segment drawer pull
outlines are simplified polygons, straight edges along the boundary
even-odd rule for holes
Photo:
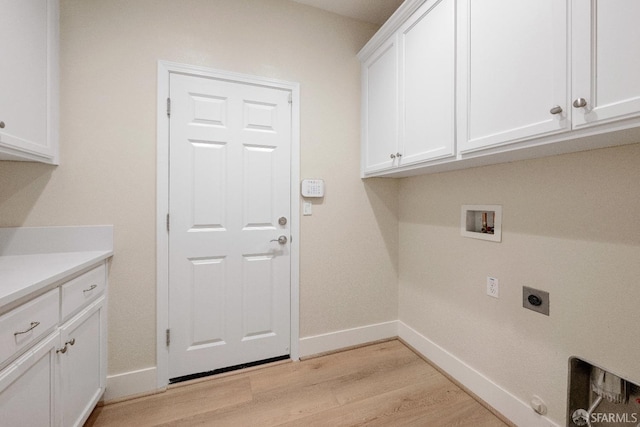
[[[83,293],[92,291],[93,290],[96,288],[97,288],[97,284],[95,284],[91,285],[88,289],[83,290]]]
[[[35,321],[37,322],[32,322],[30,323],[30,327],[26,330],[25,331],[17,332],[14,333],[14,337],[19,336],[17,335],[25,334],[31,331],[37,327],[40,323],[40,322]]]

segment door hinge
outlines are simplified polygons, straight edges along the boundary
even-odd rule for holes
[[[166,218],[166,227],[168,233],[170,230],[170,215],[171,214],[167,213]]]
[[[170,344],[170,329],[166,329],[166,346],[169,346]]]
[[[171,113],[171,99],[169,98],[167,98],[167,117],[170,117]]]

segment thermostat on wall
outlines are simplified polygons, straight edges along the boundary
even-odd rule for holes
[[[319,198],[324,197],[324,181],[321,179],[303,179],[301,186],[301,193],[303,197],[315,198]]]

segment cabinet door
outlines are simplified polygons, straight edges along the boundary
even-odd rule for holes
[[[56,348],[60,338],[59,333],[55,332],[0,372],[0,424],[7,427],[30,426],[54,426],[56,401],[55,361],[56,353]]]
[[[73,318],[62,327],[61,334],[61,345],[66,348],[66,353],[59,353],[60,369],[61,426],[81,426],[86,420],[105,390],[106,372],[106,309],[103,296],[88,308]]]
[[[573,67],[573,100],[585,99],[585,107],[573,107],[573,120],[575,128],[621,118],[626,118],[640,115],[640,24],[640,2],[633,0],[602,1],[596,0],[573,0],[573,8],[572,31]]]
[[[408,164],[450,156],[455,153],[455,88],[456,17],[454,0],[433,0],[425,3],[407,22],[400,30],[400,127],[401,131],[399,164]]]
[[[50,163],[57,162],[57,109],[58,65],[57,61],[58,29],[58,0],[0,0],[0,62],[0,159],[21,159],[38,160]]]
[[[567,81],[567,0],[496,0],[474,1],[466,0],[463,4],[468,45],[462,47],[465,51],[466,86],[461,92],[468,116],[461,130],[461,151],[466,152],[504,144],[569,129]]]
[[[396,38],[394,36],[380,47],[362,66],[363,102],[362,111],[363,153],[362,168],[365,173],[387,169],[395,165],[397,149],[398,129],[398,76],[397,67],[398,63]]]

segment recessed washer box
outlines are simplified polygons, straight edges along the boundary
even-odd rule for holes
[[[502,205],[462,205],[461,214],[461,236],[497,242],[501,242]]]

